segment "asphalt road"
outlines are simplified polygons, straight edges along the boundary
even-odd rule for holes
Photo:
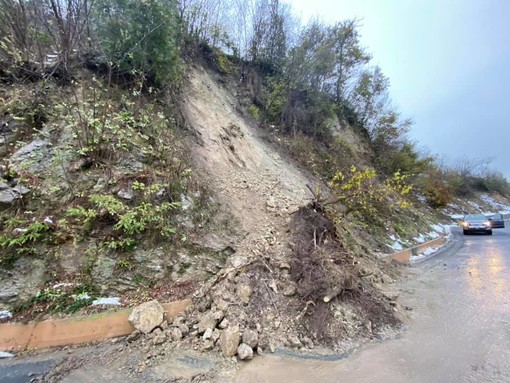
[[[400,295],[399,302],[412,307],[408,329],[398,338],[364,347],[347,358],[339,361],[310,360],[273,356],[258,358],[243,367],[236,376],[235,382],[251,383],[278,382],[314,382],[385,383],[510,382],[510,229],[494,230],[494,236],[480,235],[463,236],[457,228],[454,233],[456,241],[450,249],[424,262],[405,271],[405,277],[399,284]]]
[[[364,346],[347,358],[337,361],[270,355],[256,358],[249,363],[243,364],[234,376],[228,374],[228,381],[247,383],[275,382],[279,383],[338,382],[387,383],[510,382],[510,229],[497,229],[493,236],[479,235],[462,236],[460,230],[455,232],[455,242],[448,250],[415,266],[404,269],[404,278],[394,288],[400,295],[397,301],[414,309],[409,312],[409,326],[399,338]],[[35,357],[0,360],[0,383],[29,382],[45,373],[64,358],[69,357],[68,351],[60,351],[39,355]],[[124,382],[129,381],[122,373],[106,367],[100,363],[79,368],[63,380],[71,382]],[[72,354],[86,353],[86,349],[77,349]],[[174,367],[169,367],[163,375],[171,371]]]

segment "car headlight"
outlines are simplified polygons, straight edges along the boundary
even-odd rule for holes
[[[489,221],[487,221],[483,224],[486,224],[484,225],[490,227],[491,226],[491,222]]]

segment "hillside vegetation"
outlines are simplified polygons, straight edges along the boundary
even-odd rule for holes
[[[215,311],[243,329],[256,328],[267,347],[277,344],[299,347],[321,344],[339,348],[345,339],[371,337],[401,323],[401,309],[383,290],[397,277],[395,269],[383,263],[377,253],[388,252],[391,235],[410,242],[433,223],[446,219],[443,210],[457,197],[475,197],[480,191],[510,197],[510,185],[502,175],[488,171],[485,160],[465,160],[459,166],[447,167],[431,156],[422,155],[406,135],[413,123],[400,114],[389,98],[389,82],[360,41],[358,20],[345,20],[331,25],[315,20],[303,25],[283,1],[155,0],[0,0],[0,309],[8,310],[19,320],[39,318],[50,313],[70,313],[100,310],[91,304],[98,296],[120,296],[126,306],[153,298],[165,301],[193,297],[195,302],[186,319],[191,327]],[[192,344],[203,342],[199,336],[187,340]],[[203,349],[215,348],[205,341]]]

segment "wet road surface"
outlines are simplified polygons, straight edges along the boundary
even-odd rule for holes
[[[257,358],[242,367],[233,381],[246,383],[283,382],[303,383],[316,382],[382,383],[491,382],[510,382],[510,229],[497,229],[493,236],[479,235],[462,236],[460,231],[455,230],[456,241],[450,249],[416,266],[404,271],[405,276],[399,284],[400,293],[399,302],[413,308],[407,329],[399,338],[364,347],[347,358],[338,361],[308,360],[297,357],[284,357],[271,355]]]

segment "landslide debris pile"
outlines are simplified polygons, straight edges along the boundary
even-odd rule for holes
[[[317,346],[324,346],[340,351],[348,350],[353,339],[370,339],[383,336],[389,325],[395,327],[400,323],[395,302],[380,292],[369,278],[381,272],[377,269],[363,274],[361,264],[368,263],[350,254],[335,237],[333,225],[323,214],[323,209],[314,201],[293,214],[290,223],[290,241],[285,256],[279,256],[267,248],[263,251],[254,251],[253,256],[243,259],[234,254],[230,260],[230,267],[224,268],[196,292],[191,308],[183,315],[177,317],[168,323],[158,316],[160,324],[154,325],[154,332],[150,329],[137,330],[128,338],[128,342],[138,341],[128,346],[151,354],[151,362],[143,361],[140,372],[150,365],[155,364],[166,355],[181,348],[191,348],[204,352],[214,350],[226,357],[236,357],[241,360],[251,360],[255,355],[274,351],[278,348],[313,349]],[[134,322],[136,328],[143,329]]]

